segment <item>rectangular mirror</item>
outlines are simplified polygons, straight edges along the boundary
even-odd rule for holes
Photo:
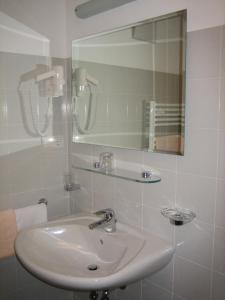
[[[73,71],[72,78],[73,122],[73,142],[100,145],[123,148],[183,155],[184,151],[185,74],[186,39],[186,11],[180,11],[175,13],[131,25],[124,28],[79,40],[73,41],[72,46],[72,67]]]

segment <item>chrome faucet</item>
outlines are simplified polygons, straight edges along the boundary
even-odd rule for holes
[[[111,233],[116,231],[116,222],[115,213],[113,209],[109,208],[95,212],[94,214],[98,216],[103,215],[103,218],[98,221],[97,221],[93,223],[89,224],[89,228],[92,230],[99,227],[104,229],[106,232]]]

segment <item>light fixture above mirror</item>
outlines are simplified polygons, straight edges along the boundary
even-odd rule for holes
[[[132,2],[137,1],[135,0],[92,0],[85,2],[77,6],[76,6],[74,11],[77,16],[78,17],[83,19],[96,15],[115,8],[129,3]]]

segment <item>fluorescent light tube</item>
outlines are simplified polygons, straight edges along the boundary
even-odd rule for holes
[[[75,14],[80,18],[87,18],[98,14],[109,10],[126,4],[132,2],[137,1],[135,0],[92,0],[87,2],[86,2],[77,6],[75,9]]]

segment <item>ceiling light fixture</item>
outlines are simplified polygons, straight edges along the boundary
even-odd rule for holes
[[[87,18],[112,9],[126,4],[132,2],[137,1],[135,0],[90,0],[90,1],[83,3],[79,5],[75,8],[75,14],[80,18]]]

